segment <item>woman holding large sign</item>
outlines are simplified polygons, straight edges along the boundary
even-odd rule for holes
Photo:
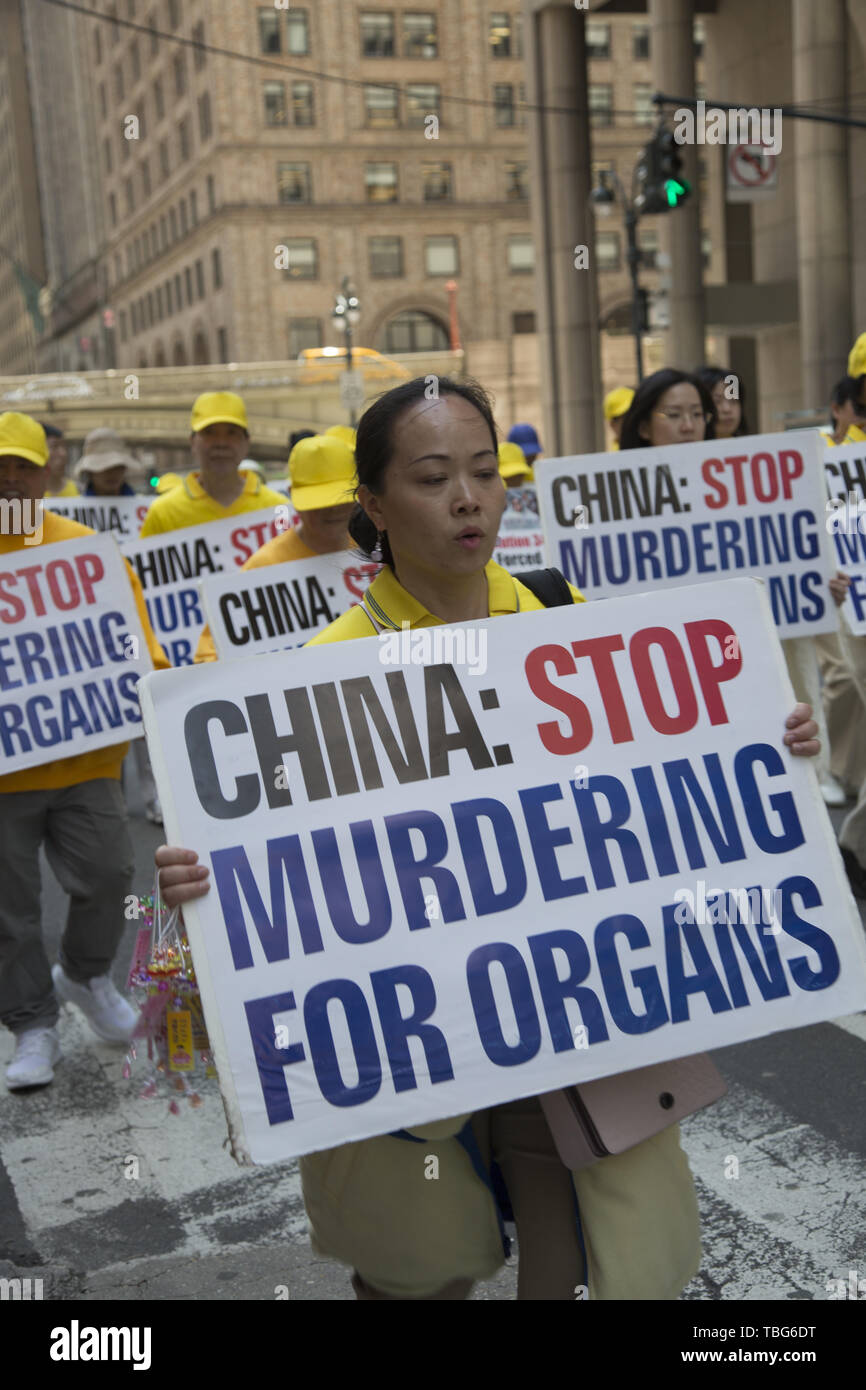
[[[538,1099],[533,1097],[305,1156],[300,1163],[314,1251],[353,1266],[353,1288],[360,1299],[462,1299],[477,1280],[493,1277],[508,1253],[501,1221],[513,1211],[520,1247],[518,1299],[668,1299],[678,1297],[700,1262],[698,1215],[693,1183],[676,1124],[620,1153],[571,1173],[559,1156]],[[390,391],[368,409],[359,424],[356,451],[359,485],[350,531],[364,553],[385,564],[360,603],[313,640],[316,644],[421,628],[543,608],[533,592],[490,560],[506,498],[497,467],[496,430],[489,402],[480,387],[439,378],[436,397],[429,396],[429,378],[419,378]],[[163,845],[156,855],[166,903],[179,906],[208,891],[208,871],[193,851]],[[810,708],[798,705],[787,722],[784,743],[792,753],[810,757],[818,751]]]

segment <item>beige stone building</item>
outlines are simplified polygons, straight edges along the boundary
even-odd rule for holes
[[[23,293],[22,273],[41,285],[45,280],[41,206],[34,171],[31,99],[24,55],[24,38],[18,0],[0,0],[0,370],[9,373],[27,373],[35,368],[37,332]]]

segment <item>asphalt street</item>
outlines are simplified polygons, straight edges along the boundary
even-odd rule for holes
[[[169,1113],[167,1092],[157,1099],[141,1098],[136,1078],[122,1079],[124,1050],[96,1041],[78,1011],[64,1008],[59,1026],[63,1053],[53,1086],[25,1094],[0,1090],[0,1277],[42,1277],[45,1298],[85,1300],[273,1300],[353,1300],[348,1270],[311,1254],[296,1163],[241,1169],[231,1156],[217,1082],[202,1082],[203,1104],[194,1110],[181,1096],[179,1114]],[[702,1217],[704,1262],[684,1297],[693,1300],[827,1300],[829,1281],[866,1271],[866,1014],[725,1049],[713,1055],[731,1087],[724,1100],[683,1123],[683,1140],[696,1180]],[[137,862],[133,892],[153,891],[153,852],[164,833],[146,821],[135,781],[128,789]],[[44,921],[52,960],[65,913],[65,897],[45,864],[43,868]],[[513,1300],[516,1294],[516,1256],[496,1278],[475,1287],[474,1299]],[[130,921],[112,973],[119,988],[124,986],[137,925]],[[12,1038],[0,1032],[0,1067],[12,1057]]]

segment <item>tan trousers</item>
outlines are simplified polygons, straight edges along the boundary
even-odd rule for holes
[[[861,732],[866,724],[866,636],[856,636],[850,632],[844,617],[840,615],[839,645],[849,674],[858,693],[860,704],[854,715],[853,721]],[[861,778],[857,803],[842,824],[838,837],[840,846],[852,852],[862,867],[866,869],[866,776]]]
[[[512,1205],[519,1249],[517,1300],[573,1301],[585,1295],[585,1265],[577,1230],[574,1189],[570,1173],[561,1162],[538,1099],[525,1098],[474,1114],[471,1125],[488,1170],[492,1159],[499,1163]],[[466,1300],[473,1289],[473,1280],[454,1280],[426,1298],[440,1300]],[[357,1270],[351,1279],[358,1300],[394,1300],[397,1296],[374,1289]]]
[[[850,795],[856,796],[866,774],[866,726],[863,698],[849,658],[844,654],[838,634],[823,634],[814,638],[822,680],[823,705],[829,741],[831,774],[843,785]],[[849,637],[854,651],[861,650],[866,659],[866,639]]]
[[[830,762],[830,744],[821,691],[821,678],[815,637],[796,637],[782,640],[781,644],[797,701],[811,705],[814,718],[818,725],[817,736],[821,744],[821,751],[813,761],[819,781],[823,781],[829,772]],[[791,712],[786,711],[783,719]]]

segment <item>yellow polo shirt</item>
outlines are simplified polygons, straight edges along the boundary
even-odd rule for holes
[[[443,620],[433,615],[401,585],[391,569],[386,566],[378,574],[365,594],[365,601],[383,628],[400,631],[404,621],[408,621],[412,629],[444,625]],[[542,609],[544,605],[534,594],[505,569],[491,560],[484,569],[488,584],[489,616]],[[375,635],[375,630],[362,606],[357,605],[342,615],[320,633],[309,640],[304,646],[328,643]],[[569,584],[575,602],[585,602],[584,597],[577,588]]]
[[[7,793],[62,788],[101,778],[119,779],[123,760],[129,748],[129,741],[71,757],[63,758],[0,777],[0,795]],[[170,664],[151,628],[140,582],[128,562],[124,561],[135,599],[136,608],[155,669],[168,669]],[[44,545],[96,534],[92,529],[55,513],[46,508],[43,512],[43,534],[40,544]],[[25,548],[24,535],[0,534],[0,557]],[[35,545],[27,545],[28,553],[39,548]]]
[[[253,554],[240,568],[244,570],[290,562],[301,559],[315,558],[317,553],[300,541],[298,533],[299,528],[295,527],[270,539]],[[216,650],[208,624],[203,629],[194,658],[195,663],[214,661],[218,659]],[[353,544],[347,535],[344,549]]]
[[[72,497],[79,496],[79,490],[76,484],[71,480],[67,480],[62,489],[58,492],[46,491],[44,495],[50,498],[54,497],[59,498]]]
[[[841,444],[845,445],[863,442],[866,438],[866,432],[858,426],[851,424],[848,428]],[[836,447],[835,440],[832,433],[822,429],[820,432],[822,438],[829,447]]]
[[[285,507],[290,504],[287,496],[265,486],[257,475],[248,471],[244,473],[244,489],[229,507],[223,507],[202,486],[199,473],[195,471],[187,475],[181,484],[152,501],[139,537],[143,539],[153,535],[277,506]]]

